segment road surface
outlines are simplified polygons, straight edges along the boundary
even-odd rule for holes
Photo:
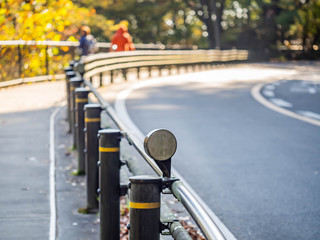
[[[186,180],[233,234],[238,239],[274,239],[319,239],[320,233],[320,110],[320,62],[313,63],[273,64],[249,64],[184,75],[161,78],[139,83],[119,94],[118,101],[125,101],[127,112],[132,122],[145,134],[156,128],[166,128],[174,133],[178,141],[178,150],[173,159],[173,166]]]

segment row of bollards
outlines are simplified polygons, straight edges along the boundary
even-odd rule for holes
[[[101,113],[102,109],[100,104],[89,103],[89,93],[91,92],[84,87],[83,77],[76,74],[73,70],[73,64],[71,63],[71,67],[65,69],[67,89],[68,105],[67,117],[69,125],[69,130],[72,134],[72,143],[73,149],[78,151],[78,158],[77,175],[86,175],[87,200],[86,213],[95,213],[99,211],[100,215],[100,240],[115,240],[120,239],[120,197],[123,193],[120,182],[120,170],[122,163],[120,160],[120,142],[123,135],[119,129],[101,129]],[[156,160],[157,164],[164,173],[165,180],[159,177],[147,176],[138,176],[130,177],[128,187],[130,194],[130,211],[129,215],[130,223],[128,226],[130,240],[159,240],[164,226],[160,221],[161,193],[164,188],[168,188],[168,183],[175,181],[170,178],[171,170],[171,157],[174,153],[176,149],[176,143],[173,134],[166,130],[158,130],[160,131],[150,133],[146,138],[145,145],[146,150],[151,157]],[[190,237],[176,238],[177,239],[191,239]],[[166,229],[170,229],[169,225]],[[176,220],[171,223],[176,223]]]

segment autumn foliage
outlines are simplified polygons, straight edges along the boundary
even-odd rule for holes
[[[0,40],[9,40],[42,41],[46,40],[55,41],[78,41],[78,34],[80,26],[88,23],[96,14],[94,9],[81,8],[75,5],[72,1],[68,0],[0,0]],[[62,70],[64,65],[71,59],[74,49],[67,47],[27,46],[0,46],[0,81],[21,77],[30,77],[40,75],[57,73]],[[46,67],[48,60],[50,65],[49,72]],[[19,55],[22,60],[19,62]]]

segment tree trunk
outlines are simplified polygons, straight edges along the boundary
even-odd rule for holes
[[[219,26],[220,24],[219,19],[220,19],[217,14],[216,0],[209,0],[208,8],[209,10],[210,15],[209,13],[210,18],[209,21],[212,22],[214,35],[215,47],[216,49],[220,49],[221,48],[220,39],[220,30]]]

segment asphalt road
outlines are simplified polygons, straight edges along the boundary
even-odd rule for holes
[[[260,64],[244,65],[159,79],[136,86],[127,92],[126,108],[131,119],[144,134],[156,128],[167,128],[175,134],[178,141],[178,150],[173,159],[173,166],[186,180],[234,235],[238,239],[273,239],[307,239],[311,240],[320,239],[320,130],[319,126],[282,114],[281,108],[317,122],[320,115],[319,63],[294,63],[292,64]],[[262,86],[258,92],[265,101],[280,109],[280,113],[263,105],[254,98],[250,91],[258,84]]]

